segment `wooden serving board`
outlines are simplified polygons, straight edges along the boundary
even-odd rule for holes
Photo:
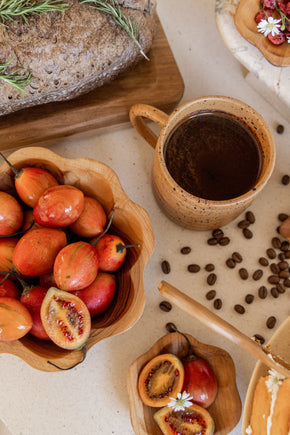
[[[162,27],[158,17],[156,16],[157,24],[156,33],[151,50],[148,54],[150,61],[142,59],[139,64],[127,72],[122,74],[114,81],[78,98],[65,102],[51,103],[22,110],[6,116],[0,117],[0,149],[3,150],[35,144],[42,145],[48,144],[63,137],[85,132],[94,129],[119,127],[121,125],[129,122],[128,111],[132,105],[140,102],[153,105],[165,111],[171,111],[178,103],[183,96],[184,88],[184,83]]]

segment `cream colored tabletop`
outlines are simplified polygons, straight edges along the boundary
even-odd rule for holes
[[[228,246],[209,246],[207,242],[210,232],[194,232],[177,227],[163,215],[153,197],[151,186],[151,170],[154,151],[131,127],[102,134],[95,133],[85,138],[68,138],[50,148],[64,157],[76,158],[82,156],[96,159],[106,163],[115,170],[127,195],[135,202],[146,209],[151,219],[155,235],[155,250],[146,267],[144,277],[146,304],[143,315],[133,328],[119,336],[100,342],[90,350],[84,363],[67,372],[46,373],[35,370],[15,356],[0,354],[1,387],[0,392],[0,419],[13,435],[130,435],[134,433],[130,421],[129,401],[126,386],[126,377],[129,366],[137,357],[147,351],[166,331],[165,326],[167,322],[174,322],[179,329],[192,335],[199,341],[224,348],[232,357],[236,368],[237,384],[242,402],[244,402],[248,384],[256,362],[255,358],[199,322],[175,307],[168,313],[161,311],[158,305],[162,299],[157,289],[159,282],[165,279],[212,310],[212,302],[206,300],[205,295],[208,289],[204,267],[208,263],[214,263],[218,279],[214,287],[223,302],[222,308],[216,313],[249,336],[258,333],[268,341],[275,330],[290,313],[289,306],[290,290],[276,298],[269,296],[263,300],[257,296],[257,288],[264,283],[262,278],[258,283],[250,277],[246,282],[241,280],[236,269],[232,270],[225,266],[226,259],[235,251],[239,251],[244,259],[243,264],[251,273],[259,267],[258,260],[270,245],[279,222],[277,217],[280,212],[290,214],[290,183],[287,187],[281,183],[282,176],[290,173],[290,123],[245,80],[245,69],[225,45],[216,26],[215,0],[158,0],[158,13],[185,83],[185,90],[182,102],[204,95],[217,94],[238,98],[252,106],[265,118],[273,133],[277,148],[276,166],[269,184],[250,208],[257,218],[252,227],[254,235],[253,239],[245,239],[237,225],[239,218],[224,228],[224,232],[231,240]],[[171,263],[171,273],[165,276],[159,266],[164,258]],[[202,270],[197,274],[189,274],[186,266],[191,263],[198,263]],[[265,325],[266,319],[272,315],[277,318],[277,326],[270,330]],[[242,303],[246,308],[246,313],[240,316],[232,307],[237,303]],[[255,294],[254,302],[249,306],[244,303],[246,293]],[[191,246],[191,253],[186,256],[179,253],[182,246]],[[232,430],[231,435],[241,434],[241,422]],[[276,128],[278,124],[284,125],[284,134],[277,134]],[[6,435],[7,430],[0,422],[0,435]]]

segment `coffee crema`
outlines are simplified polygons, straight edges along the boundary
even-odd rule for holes
[[[222,112],[216,111],[212,112],[202,112],[189,116],[173,130],[166,143],[164,157],[168,171],[177,184],[189,193],[200,198],[211,200],[225,200],[235,198],[245,193],[254,187],[261,169],[261,155],[259,146],[253,134],[241,123],[233,117]]]

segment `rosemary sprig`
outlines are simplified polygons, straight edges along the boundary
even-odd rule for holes
[[[69,5],[61,0],[43,0],[39,1],[23,0],[0,0],[0,17],[3,23],[7,20],[13,21],[21,17],[23,18],[26,23],[28,23],[28,15],[32,14],[39,15],[42,13],[53,11],[60,11],[64,14]]]
[[[9,66],[12,61],[12,59],[3,64],[0,64],[0,80],[3,80],[16,89],[21,93],[23,99],[23,95],[25,91],[25,88],[30,84],[33,79],[32,77],[32,73],[27,71],[27,70],[20,68],[16,69],[12,72],[8,74],[7,70]]]
[[[118,3],[114,0],[81,0],[81,3],[92,3],[92,6],[99,10],[112,16],[115,22],[122,28],[124,29],[129,36],[138,47],[141,54],[145,57],[148,61],[149,59],[142,49],[142,48],[138,40],[138,26],[134,22],[134,21],[127,16],[122,12]]]

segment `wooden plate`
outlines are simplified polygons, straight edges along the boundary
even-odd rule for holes
[[[288,317],[281,325],[277,330],[269,342],[270,348],[273,352],[281,357],[287,361],[290,361],[290,317]],[[262,363],[258,362],[255,367],[247,391],[243,413],[242,422],[242,435],[246,435],[246,428],[249,426],[251,414],[252,409],[253,399],[255,388],[259,378],[268,374],[268,367]]]
[[[241,400],[237,389],[235,375],[235,367],[231,357],[227,352],[217,347],[201,343],[191,336],[186,334],[192,345],[195,353],[208,361],[214,369],[218,382],[219,387],[217,396],[214,402],[208,409],[214,420],[215,424],[215,435],[225,435],[232,431],[239,421],[241,414]],[[163,435],[153,417],[154,413],[160,408],[152,408],[144,405],[140,398],[137,387],[137,382],[140,371],[146,363],[158,354],[167,353],[172,353],[182,358],[187,353],[187,346],[185,338],[178,333],[170,333],[158,340],[146,353],[141,356],[130,366],[127,376],[127,386],[130,403],[130,410],[131,422],[136,435]]]
[[[254,18],[256,14],[259,10],[260,0],[241,0],[235,14],[234,20],[236,27],[243,37],[258,48],[269,62],[277,66],[290,66],[290,44],[286,42],[279,46],[273,45],[263,34],[259,33]]]
[[[92,319],[92,326],[91,333],[86,346],[87,350],[103,339],[119,334],[131,328],[142,315],[145,303],[145,296],[143,282],[143,274],[145,266],[153,250],[154,244],[154,238],[152,226],[147,212],[129,199],[123,190],[116,174],[111,168],[104,164],[95,160],[82,158],[76,159],[66,159],[45,148],[32,147],[18,150],[9,156],[10,162],[18,169],[25,166],[38,166],[49,170],[61,183],[73,185],[79,188],[87,195],[94,197],[100,201],[108,216],[114,207],[115,210],[112,225],[109,232],[114,231],[128,244],[139,243],[141,248],[132,248],[127,251],[126,261],[119,270],[117,276],[117,289],[116,296],[106,312]],[[47,362],[50,361],[63,368],[69,368],[82,359],[82,350],[68,351],[60,348],[51,342],[43,341],[28,334],[21,339],[10,342],[0,342],[0,353],[9,353],[20,357],[34,368],[45,371],[55,371],[58,370]],[[5,162],[0,168],[0,189],[11,193],[15,192],[12,171]]]

